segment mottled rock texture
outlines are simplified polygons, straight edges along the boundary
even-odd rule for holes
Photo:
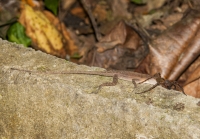
[[[196,105],[200,100],[189,96],[186,96],[179,92],[158,87],[148,93],[137,95],[134,93],[151,87],[147,84],[141,84],[138,88],[134,88],[131,82],[124,81],[120,80],[118,85],[110,87],[103,87],[98,94],[91,94],[100,84],[109,81],[113,78],[90,75],[56,75],[41,73],[30,73],[19,71],[14,71],[10,69],[12,67],[43,72],[48,71],[90,70],[101,70],[103,69],[78,65],[66,61],[23,46],[0,40],[0,130],[0,138],[47,138],[79,139],[88,138],[103,139],[107,138],[134,139],[151,139],[155,138],[160,139],[200,139],[200,106]]]

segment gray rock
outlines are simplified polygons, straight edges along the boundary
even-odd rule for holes
[[[131,82],[124,81],[120,80],[118,85],[110,87],[103,87],[98,94],[92,94],[102,82],[103,83],[113,79],[112,78],[89,75],[56,75],[45,73],[30,73],[11,70],[12,67],[39,71],[58,71],[81,70],[103,70],[99,68],[77,65],[44,53],[12,43],[6,41],[0,40],[0,45],[1,49],[0,54],[0,138],[61,138],[65,139],[90,138],[101,139],[105,138],[142,139],[151,139],[155,138],[162,139],[200,139],[200,107],[196,104],[200,100],[183,94],[177,91],[167,90],[161,87],[157,87],[148,93],[138,95],[134,93],[151,87],[147,84],[141,84],[138,88],[134,88]]]

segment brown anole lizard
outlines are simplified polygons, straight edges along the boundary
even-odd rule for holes
[[[98,90],[103,86],[114,86],[118,83],[118,79],[127,80],[125,81],[130,81],[135,85],[133,86],[137,87],[136,83],[139,83],[147,79],[148,79],[150,80],[148,80],[143,83],[153,84],[153,85],[157,83],[155,79],[150,79],[148,78],[151,78],[151,76],[147,74],[143,74],[135,72],[129,71],[114,70],[108,71],[62,71],[60,72],[46,71],[47,72],[43,71],[42,72],[38,71],[28,70],[15,68],[11,68],[11,70],[15,70],[27,72],[33,73],[37,73],[54,74],[79,74],[92,75],[96,75],[109,77],[113,77],[113,82],[110,82],[104,83],[100,85]]]

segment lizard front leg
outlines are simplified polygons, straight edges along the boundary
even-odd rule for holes
[[[141,94],[147,92],[151,90],[160,84],[157,83],[150,88],[144,91],[137,93],[135,94]]]
[[[132,83],[134,84],[134,88],[138,87],[137,86],[136,81],[135,79],[132,79]]]

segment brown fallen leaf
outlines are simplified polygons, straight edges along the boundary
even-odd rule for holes
[[[184,85],[184,90],[186,93],[187,94],[194,97],[199,98],[200,98],[200,78],[190,83],[185,86]]]
[[[163,78],[170,80],[177,80],[191,65],[200,55],[200,18],[200,14],[196,10],[192,10],[186,14],[182,20],[178,22],[151,41],[149,46],[150,50],[149,54],[138,68],[137,70],[143,71],[152,75],[156,73],[160,73]],[[185,90],[186,94],[194,96],[199,98],[199,88],[198,81],[200,77],[199,72],[200,74],[200,68],[193,68],[188,71],[185,76],[186,77],[183,81],[183,77],[181,77],[181,82],[187,86]],[[198,67],[199,63],[198,65],[195,67]]]
[[[189,49],[190,44],[194,41],[195,35],[198,39],[197,31],[198,32],[199,25],[200,21],[200,14],[195,13],[195,11],[191,11],[186,17],[179,22],[174,25],[169,29],[164,32],[153,40],[151,42],[149,46],[150,50],[150,52],[145,61],[148,61],[147,65],[145,70],[150,74],[152,75],[159,72],[161,73],[161,76],[167,79],[169,78],[172,80],[176,80],[182,73],[191,63],[194,59],[196,59],[199,54],[198,52],[200,47],[198,47],[198,43],[192,43],[197,46],[194,46],[195,50],[198,50],[196,54],[194,55],[186,54],[192,56],[189,61],[185,60],[184,67],[183,67],[179,65],[184,63],[179,63],[180,59],[184,59],[186,58],[182,55],[184,51],[185,51],[187,47]],[[172,73],[172,71],[175,72],[175,68],[179,66],[183,68],[183,69],[178,71],[174,77],[170,77]],[[191,51],[187,51],[187,53],[191,53],[190,52],[194,54],[191,48]]]
[[[148,46],[144,45],[142,40],[140,36],[137,34],[133,28],[127,25],[122,21],[121,20],[111,31],[111,32],[106,35],[95,45],[97,49],[96,51],[92,51],[91,53],[95,53],[95,55],[94,59],[89,59],[88,63],[90,63],[89,65],[97,66],[106,68],[125,69],[132,69],[138,66],[142,60],[146,55],[148,52]]]
[[[188,68],[190,69],[187,69],[183,76],[185,76],[184,89],[187,94],[193,96],[197,98],[200,98],[200,56],[197,60],[196,59],[194,63],[192,63],[192,65]]]
[[[189,68],[185,71],[184,75],[186,76],[185,80],[184,85],[186,85],[192,82],[193,81],[197,80],[200,76],[200,57],[197,57],[199,58],[195,60]]]

